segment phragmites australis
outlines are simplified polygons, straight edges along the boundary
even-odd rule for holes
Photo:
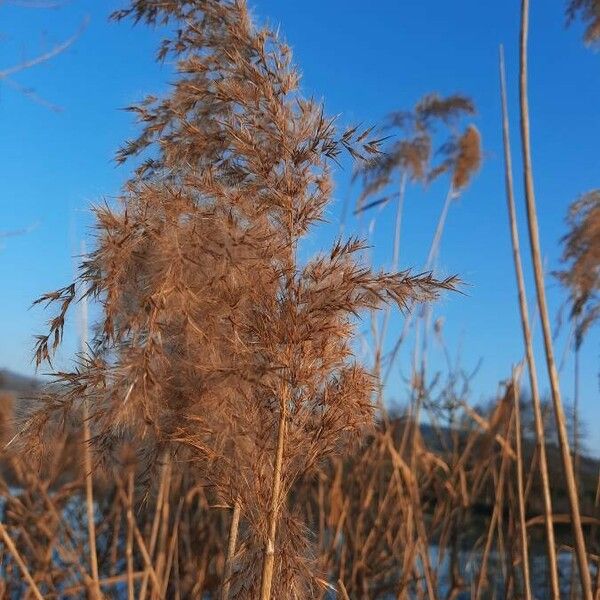
[[[452,182],[453,188],[457,191],[465,187],[469,182],[472,176],[479,168],[481,160],[481,148],[480,135],[477,129],[471,124],[458,140],[456,152],[455,165],[452,178]]]
[[[141,450],[169,448],[175,459],[194,464],[199,482],[212,487],[225,504],[241,506],[240,538],[232,571],[230,598],[307,598],[321,581],[309,567],[312,554],[309,535],[287,507],[286,499],[294,483],[373,422],[373,378],[353,357],[352,344],[358,314],[387,302],[403,307],[434,299],[440,290],[454,288],[455,279],[437,280],[429,274],[374,272],[356,258],[365,245],[359,240],[341,241],[314,259],[302,263],[296,255],[301,238],[322,219],[333,190],[329,162],[344,151],[362,160],[379,155],[378,141],[354,127],[339,131],[318,102],[301,97],[289,48],[270,29],[254,27],[244,1],[195,0],[171,2],[136,0],[129,9],[117,13],[116,18],[132,16],[137,20],[175,25],[176,37],[164,41],[159,56],[175,58],[179,71],[170,94],[161,99],[150,97],[132,108],[143,127],[138,138],[126,144],[117,157],[122,161],[143,153],[144,159],[116,205],[96,207],[96,246],[83,261],[76,283],[42,298],[60,306],[47,334],[38,338],[37,361],[48,360],[62,336],[66,313],[73,300],[88,295],[102,308],[90,347],[72,372],[56,374],[59,385],[46,394],[46,407],[31,419],[29,431],[38,432],[56,410],[66,411],[87,397],[97,457],[105,460],[122,439],[133,439]],[[440,109],[434,102],[427,109],[434,117]]]
[[[457,191],[469,182],[463,179],[467,173],[471,174],[479,168],[480,156],[480,139],[474,126],[469,125],[462,134],[458,133],[457,126],[462,119],[475,114],[475,107],[470,99],[459,94],[443,97],[435,93],[426,95],[417,103],[412,111],[397,111],[389,115],[384,131],[391,143],[384,151],[371,157],[366,161],[360,162],[354,176],[362,181],[363,189],[357,203],[356,213],[387,203],[398,195],[398,191],[390,190],[388,186],[394,183],[394,176],[400,176],[400,195],[402,195],[403,180],[425,183],[429,183],[449,171]],[[450,132],[440,139],[439,128],[440,124]],[[371,198],[381,193],[382,197],[366,202]],[[433,163],[436,157],[442,158],[438,163]]]

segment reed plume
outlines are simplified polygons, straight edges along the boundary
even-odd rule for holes
[[[230,581],[230,598],[306,598],[319,582],[310,568],[310,544],[301,521],[288,510],[287,497],[297,480],[314,469],[372,423],[374,382],[352,356],[352,343],[358,315],[390,301],[404,308],[416,302],[433,300],[441,289],[453,289],[456,279],[437,280],[429,274],[412,276],[409,272],[374,272],[356,258],[365,246],[360,240],[339,241],[328,251],[305,263],[296,258],[300,241],[322,217],[333,190],[329,163],[345,151],[362,160],[378,153],[378,141],[354,127],[339,131],[319,103],[302,98],[297,89],[299,78],[288,49],[269,28],[255,29],[244,2],[199,1],[176,3],[138,2],[116,15],[151,22],[177,20],[177,37],[164,42],[159,55],[176,57],[180,74],[169,97],[147,99],[132,109],[144,125],[139,137],[121,149],[119,161],[146,151],[149,155],[128,184],[116,207],[96,207],[96,249],[83,262],[78,281],[41,299],[60,306],[47,334],[38,338],[37,361],[48,360],[61,339],[67,308],[78,297],[90,297],[103,307],[90,354],[83,355],[76,371],[57,374],[58,391],[45,394],[46,408],[30,420],[30,431],[39,432],[57,410],[68,412],[84,397],[89,401],[97,456],[105,462],[124,440],[146,453],[149,470],[164,446],[177,458],[192,463],[198,482],[206,482],[230,506],[241,506],[240,540]],[[422,110],[433,115],[442,109],[434,102]]]

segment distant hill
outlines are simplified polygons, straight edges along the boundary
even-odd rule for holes
[[[17,396],[30,393],[40,389],[41,382],[37,379],[15,373],[5,369],[0,369],[0,392],[11,392]]]

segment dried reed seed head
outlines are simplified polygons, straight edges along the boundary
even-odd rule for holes
[[[431,126],[431,122],[435,120],[440,120],[446,123],[451,123],[462,117],[475,114],[475,106],[471,99],[462,95],[453,95],[446,97],[440,97],[437,93],[433,93],[426,96],[416,104],[414,111],[417,125],[418,128],[427,129]]]
[[[429,183],[444,173],[451,172],[455,189],[460,189],[466,186],[473,172],[479,167],[480,155],[480,139],[476,129],[470,125],[461,137],[457,137],[455,130],[458,122],[464,117],[473,115],[476,111],[473,102],[467,97],[460,95],[441,97],[437,94],[429,94],[418,102],[412,112],[400,111],[389,114],[384,132],[393,134],[384,139],[391,139],[390,148],[366,161],[359,161],[353,177],[361,180],[363,188],[357,202],[355,213],[360,213],[377,206],[383,206],[399,195],[394,191],[385,193],[398,175],[403,174],[411,181]],[[436,149],[437,129],[440,122],[450,130],[450,134]],[[432,166],[432,158],[437,155],[443,156],[442,162]],[[382,194],[376,200],[366,201],[377,194]],[[395,134],[397,130],[402,137],[398,141]]]
[[[481,140],[479,132],[475,126],[470,125],[459,139],[457,146],[457,153],[452,180],[453,189],[458,191],[467,186],[474,173],[479,170],[481,159]]]

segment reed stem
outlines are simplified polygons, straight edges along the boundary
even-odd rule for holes
[[[134,499],[134,483],[133,470],[131,467],[128,472],[127,483],[127,500],[128,524],[126,544],[127,582],[128,600],[134,600],[135,596],[133,559],[133,543],[134,539],[133,524],[133,519],[129,518],[130,512],[132,515],[132,510]]]
[[[2,522],[0,522],[0,537],[18,565],[25,579],[29,585],[31,591],[37,600],[45,600],[29,571],[24,561]]]
[[[499,60],[502,112],[505,176],[506,195],[514,265],[517,284],[519,307],[528,371],[536,440],[536,446],[538,454],[544,507],[544,521],[546,533],[546,544],[548,559],[548,565],[552,598],[558,600],[560,595],[559,588],[558,571],[552,513],[552,505],[546,451],[545,433],[537,375],[537,370],[533,350],[532,336],[522,263],[515,204],[510,143],[510,136],[503,47],[501,45]]]
[[[84,397],[82,405],[83,451],[85,479],[87,520],[89,559],[92,582],[91,596],[95,600],[102,597],[99,582],[99,574],[96,541],[95,512],[94,507],[93,474],[91,451],[91,433],[89,419],[89,406],[88,399]],[[85,355],[88,349],[88,301],[85,295],[81,300],[81,352]],[[85,255],[86,251],[85,241],[81,243],[82,255]]]
[[[546,361],[551,390],[554,412],[570,507],[571,523],[578,562],[583,596],[586,600],[592,600],[591,581],[583,532],[573,464],[570,451],[565,415],[562,402],[558,374],[555,362],[551,330],[548,314],[540,246],[531,155],[530,130],[527,80],[528,74],[527,51],[529,20],[529,0],[521,0],[520,60],[520,105],[523,170],[530,248],[534,271],[535,282],[544,342]]]
[[[160,523],[160,519],[162,514],[163,499],[167,483],[168,478],[170,483],[170,470],[171,468],[169,455],[166,450],[162,456],[162,465],[160,482],[159,486],[151,531],[149,548],[148,550],[150,557],[154,556],[158,535]],[[150,574],[147,568],[144,573],[139,595],[139,600],[145,600],[147,594],[148,584]]]
[[[241,505],[238,498],[234,504],[230,525],[229,532],[228,547],[224,571],[221,595],[221,600],[228,600],[230,588],[233,565],[233,560],[236,548],[241,509]]]
[[[450,185],[443,204],[442,210],[440,213],[432,241],[423,270],[427,271],[432,269],[433,263],[438,253],[450,206],[452,201],[458,197],[458,192]],[[387,382],[401,346],[408,333],[417,312],[414,310],[409,310],[406,315],[401,332],[390,353],[387,367],[383,379],[383,385]]]
[[[515,428],[515,445],[517,457],[517,470],[516,468],[518,500],[520,540],[521,555],[523,576],[523,584],[525,600],[532,600],[528,542],[526,523],[526,515],[523,464],[522,435],[520,405],[520,367],[519,372],[514,374],[512,379],[514,402]]]
[[[275,543],[279,510],[279,503],[281,486],[282,468],[286,429],[287,411],[287,392],[283,392],[281,398],[275,463],[274,467],[268,521],[268,531],[265,549],[264,548],[263,564],[260,596],[261,600],[270,600],[274,567]]]

